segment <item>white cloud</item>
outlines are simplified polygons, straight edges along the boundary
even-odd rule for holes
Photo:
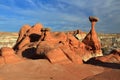
[[[32,5],[34,8],[38,8],[38,7],[34,1],[32,0],[24,0],[28,2],[28,4]]]
[[[6,5],[0,4],[0,9],[12,9],[10,7]]]
[[[0,4],[0,10],[3,9],[8,10],[17,15],[11,15],[16,18],[16,19],[16,23],[18,21],[17,19],[19,19],[19,20],[22,24],[27,22],[28,23],[33,24],[37,22],[41,22],[46,25],[49,26],[54,25],[52,26],[54,29],[58,29],[54,27],[56,26],[65,25],[62,29],[67,29],[67,28],[70,25],[69,29],[74,29],[76,25],[81,26],[75,28],[86,30],[88,31],[90,26],[90,24],[88,20],[88,18],[90,15],[97,16],[101,19],[100,20],[96,25],[97,31],[106,31],[108,30],[108,32],[110,31],[114,32],[117,31],[118,33],[117,27],[119,30],[120,20],[120,15],[119,17],[120,11],[120,1],[118,0],[56,0],[52,2],[48,1],[50,2],[43,3],[42,0],[24,0],[28,3],[26,4],[30,4],[32,8],[26,8],[18,6],[16,5],[19,4],[14,1],[16,0],[11,0],[10,3],[11,5]],[[111,30],[113,26],[116,26],[115,29]],[[108,29],[104,29],[106,28],[110,28]],[[67,24],[68,26],[67,26],[66,28],[66,26]],[[27,7],[29,7],[28,5]],[[23,21],[20,21],[21,20]]]

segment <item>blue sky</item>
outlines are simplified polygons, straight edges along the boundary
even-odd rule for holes
[[[90,29],[90,23],[88,19],[89,16],[96,16],[100,18],[99,23],[98,21],[96,25],[96,29],[98,32],[111,33],[120,33],[120,0],[0,0],[0,31],[11,32],[18,32],[21,27],[25,24],[33,25],[37,23],[42,23],[45,27],[49,27],[52,28],[53,31],[63,31],[74,30],[79,29],[83,31],[89,31]]]

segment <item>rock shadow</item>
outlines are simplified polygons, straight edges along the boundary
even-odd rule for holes
[[[35,42],[39,40],[41,36],[37,34],[32,34],[28,37],[30,37],[30,42]]]
[[[22,56],[29,59],[46,59],[46,56],[43,54],[37,55],[39,54],[34,53],[36,52],[36,48],[32,47],[34,48],[29,48],[22,52]]]
[[[95,60],[95,58],[93,58],[89,59],[87,62],[83,62],[86,64],[92,64],[93,65],[105,67],[115,69],[120,69],[120,64],[116,63],[114,63],[102,62],[98,60]]]

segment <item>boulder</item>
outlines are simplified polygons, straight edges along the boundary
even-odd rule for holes
[[[28,25],[24,25],[20,30],[18,34],[19,34],[18,38],[15,45],[13,47],[14,51],[15,50],[21,49],[18,47],[23,40],[24,39],[26,38],[26,35],[28,31],[28,30],[32,27]]]
[[[36,24],[32,27],[31,27],[28,25],[23,26],[19,32],[19,35],[16,45],[14,46],[14,50],[19,50],[20,49],[31,42],[35,42],[39,41],[40,38],[42,33],[41,32],[42,27],[43,28],[42,24],[36,23],[38,24]]]
[[[18,43],[25,37],[27,32],[31,27],[32,26],[30,26],[27,24],[25,25],[20,29],[18,38],[16,43]]]
[[[10,63],[14,63],[22,61],[23,59],[19,57],[15,54],[15,51],[11,48],[7,47],[3,47],[2,49],[1,47],[1,54],[2,58],[0,59],[4,58],[4,63],[7,63],[5,64]]]
[[[43,27],[43,25],[39,23],[36,24],[28,30],[27,35],[36,34],[42,35],[41,34],[41,30]]]
[[[19,42],[18,49],[19,50],[26,45],[30,43],[30,39],[27,35],[21,42],[20,44]]]

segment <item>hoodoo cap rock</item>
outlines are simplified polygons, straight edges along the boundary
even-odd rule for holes
[[[98,18],[94,16],[89,16],[89,18],[90,22],[95,21],[95,22],[99,21],[99,18]]]

